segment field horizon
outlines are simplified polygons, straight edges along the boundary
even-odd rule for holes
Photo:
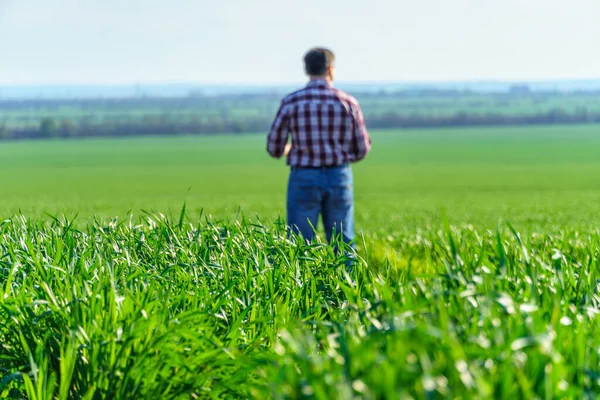
[[[600,140],[595,126],[554,126],[529,128],[477,128],[373,131],[374,150],[367,159],[354,166],[357,223],[361,229],[380,224],[382,231],[412,229],[429,225],[441,226],[443,212],[450,221],[490,228],[503,221],[525,228],[560,226],[561,221],[588,226],[598,226],[600,211],[600,182],[595,178],[600,172]],[[5,189],[0,200],[0,213],[4,216],[19,214],[36,217],[78,214],[83,219],[93,216],[100,218],[124,217],[131,212],[136,216],[143,210],[177,214],[185,204],[190,215],[234,216],[240,211],[249,217],[257,216],[266,221],[283,217],[288,169],[282,160],[271,160],[266,153],[264,134],[199,136],[75,140],[71,141],[13,142],[0,144],[0,183]],[[388,210],[389,218],[380,216],[376,210]]]

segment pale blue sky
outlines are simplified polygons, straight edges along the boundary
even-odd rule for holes
[[[397,81],[508,80],[600,78],[600,0],[249,0],[0,0],[0,84],[175,82],[271,84],[303,82],[301,58],[304,51],[314,45],[330,46],[338,55],[338,79],[345,81]]]

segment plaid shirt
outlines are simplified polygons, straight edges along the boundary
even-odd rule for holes
[[[283,156],[285,146],[291,134],[292,146],[287,158],[287,164],[296,167],[310,167],[333,166],[358,161],[364,158],[371,148],[371,139],[366,128],[361,109],[355,98],[342,91],[334,88],[328,81],[320,80],[310,81],[306,87],[285,97],[274,121],[267,139],[267,150],[272,157],[279,158]]]

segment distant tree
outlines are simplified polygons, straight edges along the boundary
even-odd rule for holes
[[[81,136],[93,136],[94,129],[93,120],[93,116],[91,115],[85,115],[80,119],[78,121],[78,135]]]
[[[547,114],[547,118],[548,122],[553,123],[558,123],[569,122],[569,114],[564,110],[560,108],[556,107],[555,107],[550,110],[549,110]]]
[[[60,124],[60,136],[63,137],[71,137],[76,136],[76,127],[74,123],[69,119],[63,119]]]
[[[4,123],[0,125],[0,140],[7,139],[9,136],[8,128],[7,127]]]
[[[577,118],[580,122],[589,122],[589,118],[588,111],[587,107],[583,106],[582,106],[575,108],[575,114]]]
[[[39,130],[41,136],[44,137],[52,137],[56,135],[58,131],[58,127],[56,121],[52,118],[48,117],[41,119]]]

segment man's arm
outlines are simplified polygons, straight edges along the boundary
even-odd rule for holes
[[[367,130],[362,111],[357,101],[351,106],[352,116],[354,120],[354,128],[352,140],[352,147],[354,151],[354,161],[358,161],[363,159],[368,154],[371,149],[371,138]]]
[[[273,123],[269,134],[267,138],[267,150],[270,155],[275,158],[279,158],[283,156],[286,156],[289,151],[287,144],[289,132],[289,117],[285,106],[283,103],[280,107]]]

